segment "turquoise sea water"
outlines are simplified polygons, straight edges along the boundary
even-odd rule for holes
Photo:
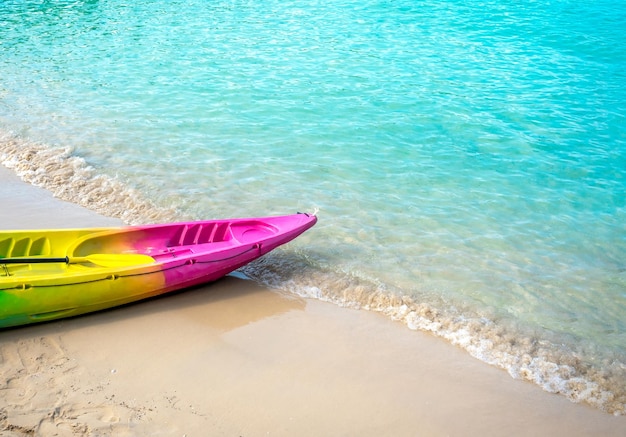
[[[430,330],[517,377],[616,414],[626,414],[626,48],[626,5],[619,2],[558,0],[553,2],[392,0],[244,1],[0,1],[0,160],[32,183],[47,187],[57,195],[133,223],[318,211],[320,224],[285,249],[245,269],[251,278],[302,295],[385,313],[415,329]]]

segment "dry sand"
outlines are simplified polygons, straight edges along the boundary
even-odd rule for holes
[[[40,435],[45,436],[95,435],[232,436],[381,436],[472,436],[541,436],[626,435],[626,417],[615,417],[546,392],[529,383],[512,379],[507,373],[471,358],[465,352],[431,335],[412,331],[377,314],[350,310],[264,288],[235,274],[210,285],[105,312],[47,324],[0,331],[0,436]],[[69,227],[116,225],[120,222],[53,198],[48,192],[23,183],[8,170],[0,166],[0,228]]]

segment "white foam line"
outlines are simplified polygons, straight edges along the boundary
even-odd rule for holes
[[[267,286],[287,291],[305,297],[333,303],[340,306],[367,310],[381,313],[393,320],[403,322],[409,329],[430,332],[464,349],[474,357],[484,362],[504,369],[514,378],[530,381],[549,392],[563,395],[574,402],[584,402],[613,415],[626,415],[626,368],[623,357],[603,361],[601,368],[577,357],[591,356],[594,352],[572,350],[570,346],[554,343],[534,333],[527,333],[503,321],[496,321],[438,303],[419,302],[411,297],[397,295],[386,290],[383,285],[370,283],[357,277],[314,267],[304,258],[292,252],[280,251],[271,254],[245,268],[246,275],[258,280]]]
[[[82,158],[74,154],[72,149],[67,147],[63,148],[51,147],[23,140],[9,133],[0,132],[0,162],[12,170],[25,181],[33,185],[47,189],[57,198],[77,204],[107,216],[119,218],[128,224],[136,224],[163,221],[172,221],[180,218],[177,212],[159,207],[135,190],[128,187],[122,182],[114,178],[100,174]]]

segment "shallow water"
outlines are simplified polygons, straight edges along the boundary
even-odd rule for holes
[[[463,347],[476,356],[551,390],[618,414],[625,412],[626,386],[626,74],[626,7],[606,1],[509,2],[316,1],[127,2],[113,1],[5,1],[0,9],[0,120],[2,161],[33,183],[44,186],[63,197],[133,223],[192,218],[266,215],[318,210],[319,224],[289,247],[245,269],[246,273],[268,284],[308,296],[384,312],[413,328],[430,330]]]

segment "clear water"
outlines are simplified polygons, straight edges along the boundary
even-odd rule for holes
[[[245,269],[247,274],[265,283],[304,295],[383,312],[413,328],[430,330],[517,377],[530,379],[546,389],[618,414],[626,413],[626,23],[626,5],[620,2],[559,0],[551,2],[366,0],[170,1],[58,1],[0,1],[0,158],[33,184],[46,186],[57,195],[133,223],[176,219],[266,215],[318,210],[320,221],[317,227],[283,250]]]

